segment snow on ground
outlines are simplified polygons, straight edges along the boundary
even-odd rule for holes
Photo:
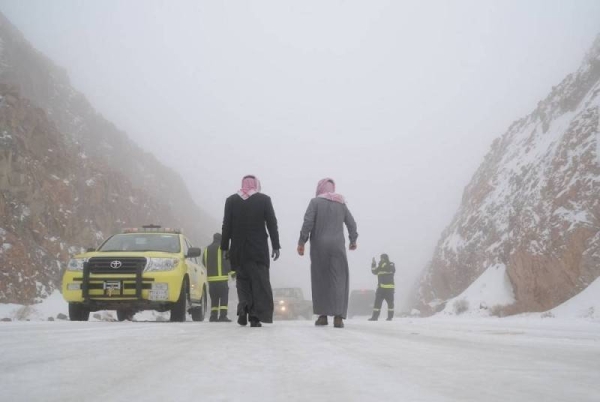
[[[13,401],[262,401],[527,401],[597,401],[600,394],[600,321],[527,318],[442,317],[369,322],[364,317],[347,321],[344,329],[314,327],[312,321],[284,321],[258,328],[241,327],[233,323],[87,322],[0,322],[0,395],[2,400]]]
[[[67,311],[67,305],[58,291],[41,303],[28,307],[26,321],[0,322],[0,400],[29,401],[111,401],[144,400],[299,401],[388,401],[597,401],[600,393],[600,283],[599,278],[579,295],[545,315],[531,314],[505,318],[441,315],[428,318],[404,318],[389,322],[367,322],[364,316],[347,321],[345,329],[316,328],[311,321],[284,321],[258,328],[240,327],[234,323],[156,322],[169,316],[151,311],[137,313],[134,322],[105,322],[92,317],[90,322],[42,321]],[[511,301],[512,289],[491,285],[506,277],[504,266],[488,268],[461,296],[478,306],[483,302],[495,304]],[[0,317],[23,315],[23,305],[0,305]],[[99,312],[101,320],[114,319],[114,312]]]
[[[13,320],[34,320],[32,321],[47,320],[49,317],[56,318],[59,313],[68,315],[68,305],[63,298],[60,292],[56,290],[48,297],[40,303],[27,306],[16,304],[0,304],[0,318],[9,318]]]
[[[457,314],[470,314],[487,316],[490,315],[490,309],[496,306],[510,305],[515,302],[513,289],[506,272],[506,268],[504,264],[497,264],[489,267],[464,291],[456,297],[448,300],[444,309],[439,313],[440,315]]]
[[[56,319],[60,313],[68,317],[68,304],[64,299],[59,290],[55,290],[50,296],[44,299],[39,303],[31,305],[7,304],[0,304],[0,319],[5,318],[9,318],[15,321],[45,321],[51,318]],[[169,313],[161,313],[154,311],[143,311],[138,313],[134,316],[134,320],[141,321],[163,321],[169,319]],[[116,320],[116,313],[113,311],[99,311],[90,314],[90,321],[111,321]]]
[[[9,318],[13,320],[33,320],[31,321],[47,320],[49,317],[56,318],[59,313],[68,315],[68,305],[58,290],[55,290],[50,296],[44,299],[39,303],[27,306],[16,304],[0,304],[0,319],[5,318]]]
[[[574,297],[568,300],[559,306],[546,313],[542,316],[547,316],[561,318],[587,318],[600,320],[600,276],[585,289]]]

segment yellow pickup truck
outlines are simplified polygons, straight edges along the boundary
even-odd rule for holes
[[[135,313],[144,310],[170,311],[170,321],[185,322],[189,313],[193,321],[203,321],[206,314],[207,304],[207,272],[201,261],[201,249],[193,246],[180,230],[162,228],[155,225],[149,225],[141,228],[126,229],[122,233],[111,236],[98,248],[75,256],[70,260],[63,276],[62,287],[63,298],[69,303],[69,315],[71,321],[88,321],[90,312],[101,310],[116,310],[118,321],[132,318]]]

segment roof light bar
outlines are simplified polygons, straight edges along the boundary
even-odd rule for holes
[[[121,232],[125,234],[130,233],[167,233],[180,234],[182,233],[181,229],[169,228],[163,228],[157,225],[145,225],[140,228],[126,228]]]

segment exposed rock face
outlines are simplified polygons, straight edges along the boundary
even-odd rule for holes
[[[566,77],[530,115],[514,123],[503,136],[497,139],[464,192],[461,206],[448,228],[444,231],[431,261],[419,283],[415,304],[422,312],[431,313],[442,307],[444,301],[461,293],[487,268],[498,263],[505,264],[517,299],[510,312],[548,310],[577,294],[600,275],[600,134],[599,127],[600,105],[600,35],[577,72]]]
[[[83,96],[70,87],[66,73],[32,48],[15,28],[0,13],[0,302],[27,303],[51,293],[60,283],[61,269],[71,255],[87,247],[96,246],[102,239],[128,226],[157,223],[172,227],[182,227],[193,242],[201,246],[209,241],[216,223],[196,206],[179,176],[158,162],[154,156],[144,152],[111,124],[95,112]]]

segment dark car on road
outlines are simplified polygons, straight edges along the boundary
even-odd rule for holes
[[[312,308],[312,302],[304,299],[303,293],[301,288],[273,288],[274,308],[274,315],[276,319],[295,319],[302,317],[308,319],[312,318],[313,313]]]
[[[375,290],[360,289],[362,290],[355,290],[351,291],[349,299],[348,317],[351,318],[354,316],[364,316],[371,315],[373,310],[374,303],[375,297]]]

